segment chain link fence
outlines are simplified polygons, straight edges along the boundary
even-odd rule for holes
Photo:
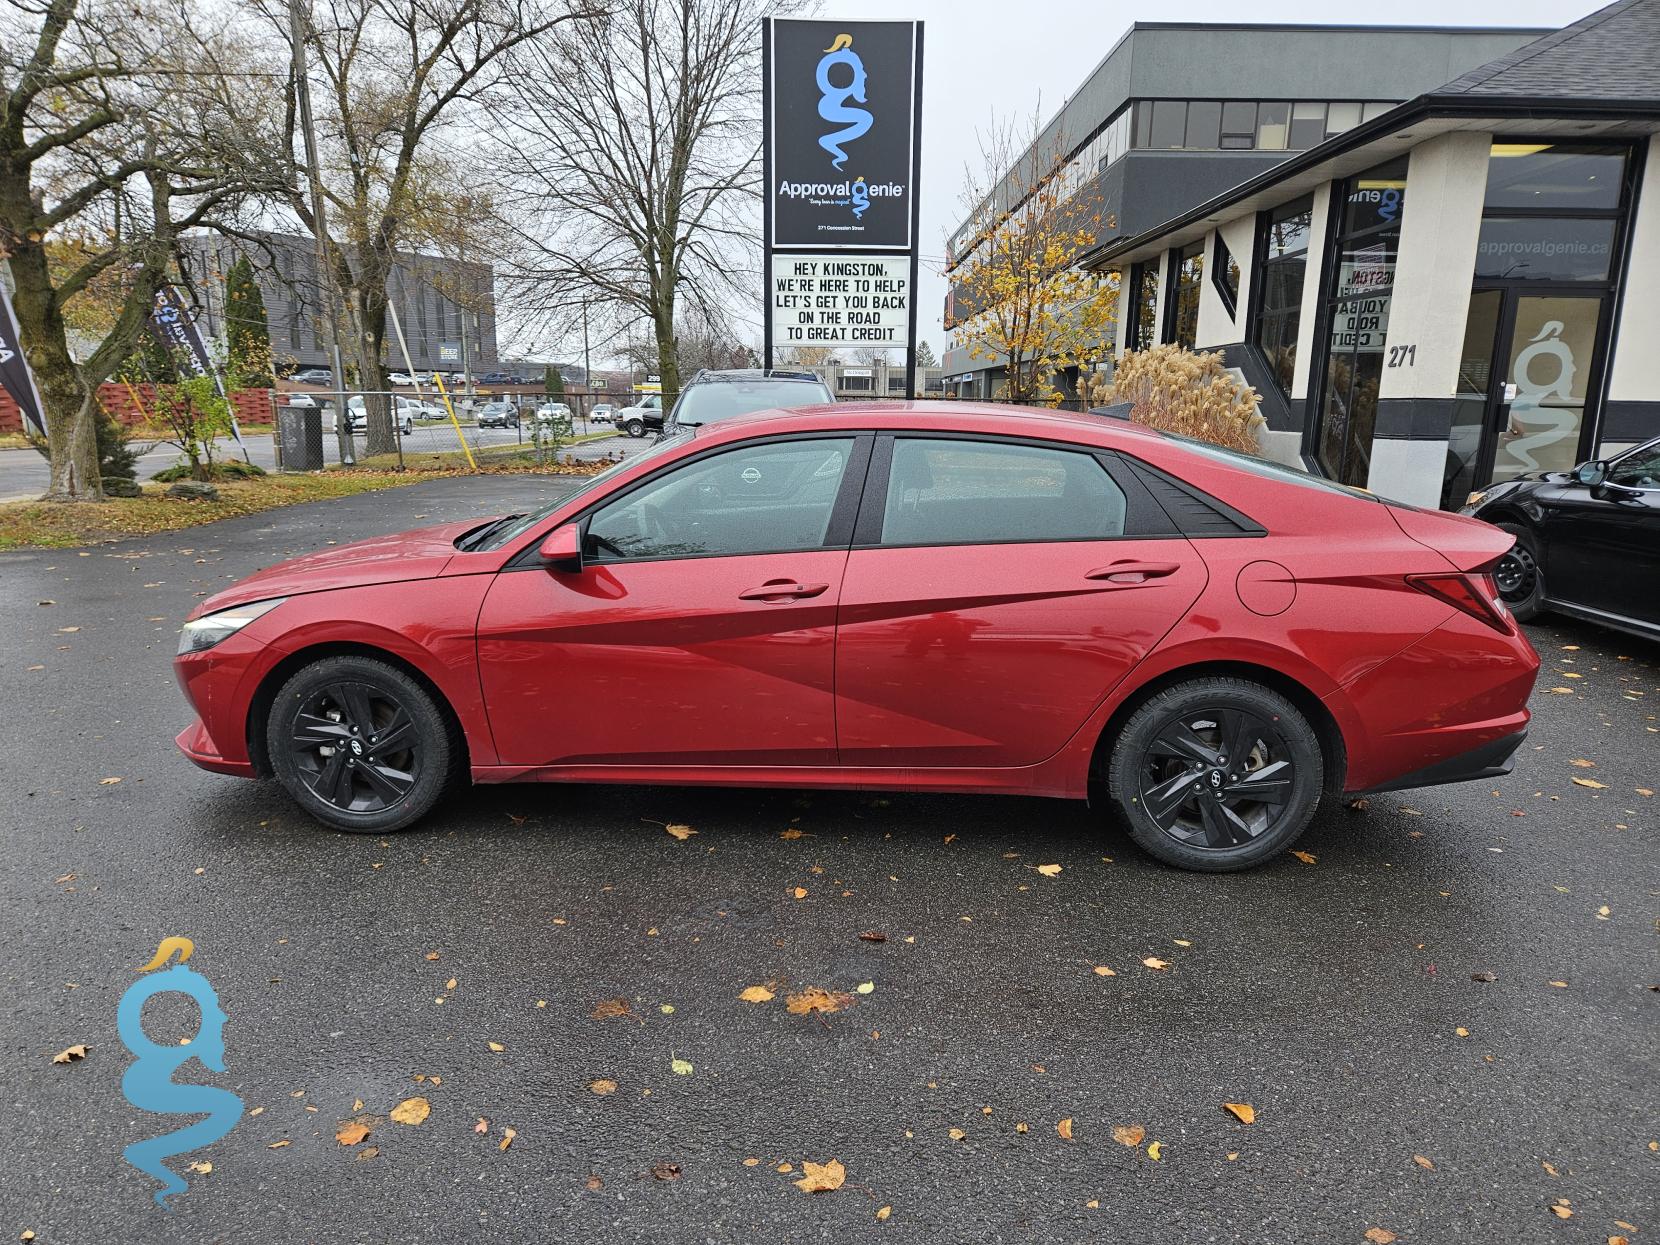
[[[307,471],[342,465],[379,469],[478,469],[551,464],[572,457],[604,457],[602,443],[620,435],[608,419],[593,417],[593,408],[605,399],[513,393],[451,394],[423,387],[422,392],[346,390],[344,423],[350,446],[343,435],[338,393],[326,391],[290,391],[278,395],[274,440],[278,470]],[[384,421],[378,430],[371,427],[378,418]]]

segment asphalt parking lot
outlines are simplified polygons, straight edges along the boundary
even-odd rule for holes
[[[1295,855],[1245,875],[1200,876],[1153,865],[1085,806],[1004,798],[553,786],[476,788],[415,830],[383,839],[329,834],[294,811],[277,788],[197,772],[171,743],[190,716],[169,671],[179,623],[198,598],[262,565],[337,540],[536,505],[562,480],[449,478],[87,550],[0,554],[0,793],[7,929],[0,1067],[10,1140],[0,1175],[0,1238],[41,1242],[702,1241],[1595,1242],[1660,1235],[1660,851],[1660,646],[1557,620],[1529,630],[1544,659],[1532,733],[1513,776],[1487,784],[1395,793],[1322,813]],[[116,1001],[167,935],[188,935],[228,1017],[224,1074],[188,1062],[176,1079],[230,1088],[250,1111],[224,1140],[170,1160],[191,1186],[163,1213],[121,1149],[193,1118],[142,1114],[124,1102]],[[194,1010],[159,999],[145,1015],[158,1044],[190,1034]],[[840,1189],[811,1196],[792,1183],[834,1158],[846,1169]],[[394,1123],[392,1109],[414,1097],[431,1108],[421,1124]],[[354,1120],[370,1131],[353,1146],[336,1138]],[[53,1063],[73,1043],[86,1059]]]

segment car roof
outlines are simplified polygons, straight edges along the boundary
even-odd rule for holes
[[[955,400],[951,401],[855,401],[762,411],[731,416],[700,427],[700,435],[738,436],[747,433],[829,428],[929,430],[974,432],[979,431],[1087,441],[1104,446],[1166,440],[1158,431],[1123,419],[1037,407]]]

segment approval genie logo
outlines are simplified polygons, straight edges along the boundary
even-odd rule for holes
[[[144,974],[125,991],[117,1007],[117,1027],[120,1038],[135,1059],[121,1078],[124,1097],[134,1108],[151,1113],[201,1115],[207,1117],[169,1133],[127,1146],[122,1155],[129,1164],[163,1184],[154,1195],[157,1205],[170,1210],[166,1199],[186,1191],[189,1185],[161,1160],[219,1141],[236,1125],[245,1110],[241,1099],[226,1089],[174,1082],[173,1075],[193,1057],[213,1072],[225,1072],[223,1031],[227,1018],[209,981],[186,964],[195,950],[191,940],[182,936],[163,938],[154,957],[138,971]],[[201,1017],[197,1034],[184,1044],[163,1046],[151,1041],[142,1026],[142,1008],[151,997],[168,992],[182,993],[195,1001]],[[178,962],[156,973],[177,953]]]
[[[820,137],[817,142],[832,158],[831,165],[839,171],[849,158],[842,145],[862,137],[873,127],[873,114],[867,109],[847,106],[850,98],[862,104],[867,102],[867,75],[862,59],[852,48],[853,40],[851,34],[841,33],[836,36],[817,64],[815,77],[820,94],[818,113],[825,122],[844,126]],[[831,81],[831,71],[844,65],[851,73],[846,85],[837,85]]]

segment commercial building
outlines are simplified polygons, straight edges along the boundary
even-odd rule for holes
[[[1118,348],[1165,340],[1223,352],[1263,399],[1265,454],[1392,498],[1429,506],[1457,506],[1471,490],[1524,472],[1565,468],[1660,434],[1660,139],[1660,0],[1623,0],[1456,77],[1149,228],[1102,244],[1085,263],[1121,273],[1130,313],[1120,317]]]
[[[1066,194],[1085,201],[1098,245],[1136,235],[1331,138],[1373,120],[1398,104],[1548,33],[1544,29],[1137,23],[1124,35],[1045,127],[992,193],[993,202],[971,212],[947,243],[946,269],[949,277],[981,241],[984,221],[1006,215],[1020,194],[1057,162]],[[951,390],[960,396],[995,396],[1003,370],[998,359],[976,359],[959,343],[942,360]],[[955,283],[947,296],[945,320],[948,329],[973,311]]]
[[[239,256],[246,255],[254,268],[266,308],[272,351],[278,365],[331,366],[331,348],[322,312],[323,298],[312,238],[264,231],[239,240],[208,233],[190,235],[183,240],[183,262],[200,298],[200,325],[209,336],[224,339],[224,277]],[[464,352],[473,372],[494,370],[498,366],[493,268],[486,264],[458,261],[416,253],[399,252],[388,282],[388,297],[396,309],[416,369],[460,371]],[[406,364],[389,319],[385,360],[389,370],[403,370]]]

